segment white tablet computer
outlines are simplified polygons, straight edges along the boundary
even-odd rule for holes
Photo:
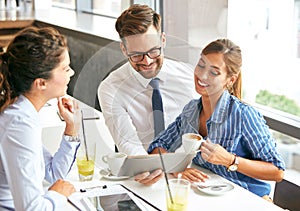
[[[146,171],[153,171],[157,169],[163,169],[161,159],[159,155],[160,154],[153,154],[149,155],[133,156],[128,156],[124,162],[118,174],[118,176],[133,176]],[[162,154],[162,159],[167,173],[181,172],[182,171],[190,164],[192,160],[195,156],[197,152],[198,151],[194,151],[187,154],[188,153],[166,153]]]

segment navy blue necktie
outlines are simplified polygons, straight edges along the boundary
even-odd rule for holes
[[[163,105],[161,95],[159,89],[159,79],[157,78],[155,78],[150,81],[150,85],[153,89],[152,98],[152,105],[154,122],[154,126],[155,136],[157,136],[161,131],[165,129],[164,126],[164,120],[163,109]]]

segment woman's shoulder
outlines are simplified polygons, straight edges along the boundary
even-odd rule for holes
[[[12,122],[16,123],[27,124],[35,124],[39,122],[39,115],[38,113],[28,99],[23,96],[20,96],[16,101],[5,109],[1,116],[1,119],[8,123],[12,123]]]
[[[234,106],[232,106],[236,111],[241,113],[241,115],[248,116],[253,116],[253,115],[262,117],[262,115],[256,108],[244,101],[240,100],[234,96],[231,96],[231,104]]]

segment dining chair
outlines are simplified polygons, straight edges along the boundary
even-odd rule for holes
[[[122,53],[119,46],[119,42],[115,41],[108,45],[101,48],[83,65],[82,69],[79,73],[77,78],[73,86],[72,96],[90,106],[100,111],[101,109],[98,98],[97,93],[98,87],[101,82],[109,75],[109,73],[123,64],[128,60]]]
[[[273,201],[275,204],[283,208],[283,209],[287,209],[291,211],[300,211],[300,186],[284,179],[280,182],[277,182],[275,186]]]

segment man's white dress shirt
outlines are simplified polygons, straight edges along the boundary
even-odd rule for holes
[[[106,123],[115,142],[120,152],[124,152],[128,155],[136,155],[147,154],[147,150],[154,137],[153,115],[152,108],[152,88],[149,84],[152,79],[146,79],[135,70],[132,67],[128,62],[110,74],[105,80],[101,82],[98,89],[98,93],[100,104]],[[159,85],[163,103],[165,128],[180,114],[184,106],[192,99],[198,96],[195,91],[194,84],[194,67],[188,64],[170,60],[165,58],[161,69],[159,73],[156,77],[160,79]]]
[[[8,107],[4,112],[0,114],[0,210],[41,210],[58,210],[61,205],[66,202],[66,197],[54,191],[44,191],[43,182],[44,179],[53,184],[59,178],[65,178],[71,167],[74,161],[76,152],[79,142],[69,142],[63,139],[59,149],[53,157],[43,146],[41,138],[42,136],[42,130],[38,113],[31,102],[25,96],[20,96],[16,102]]]

